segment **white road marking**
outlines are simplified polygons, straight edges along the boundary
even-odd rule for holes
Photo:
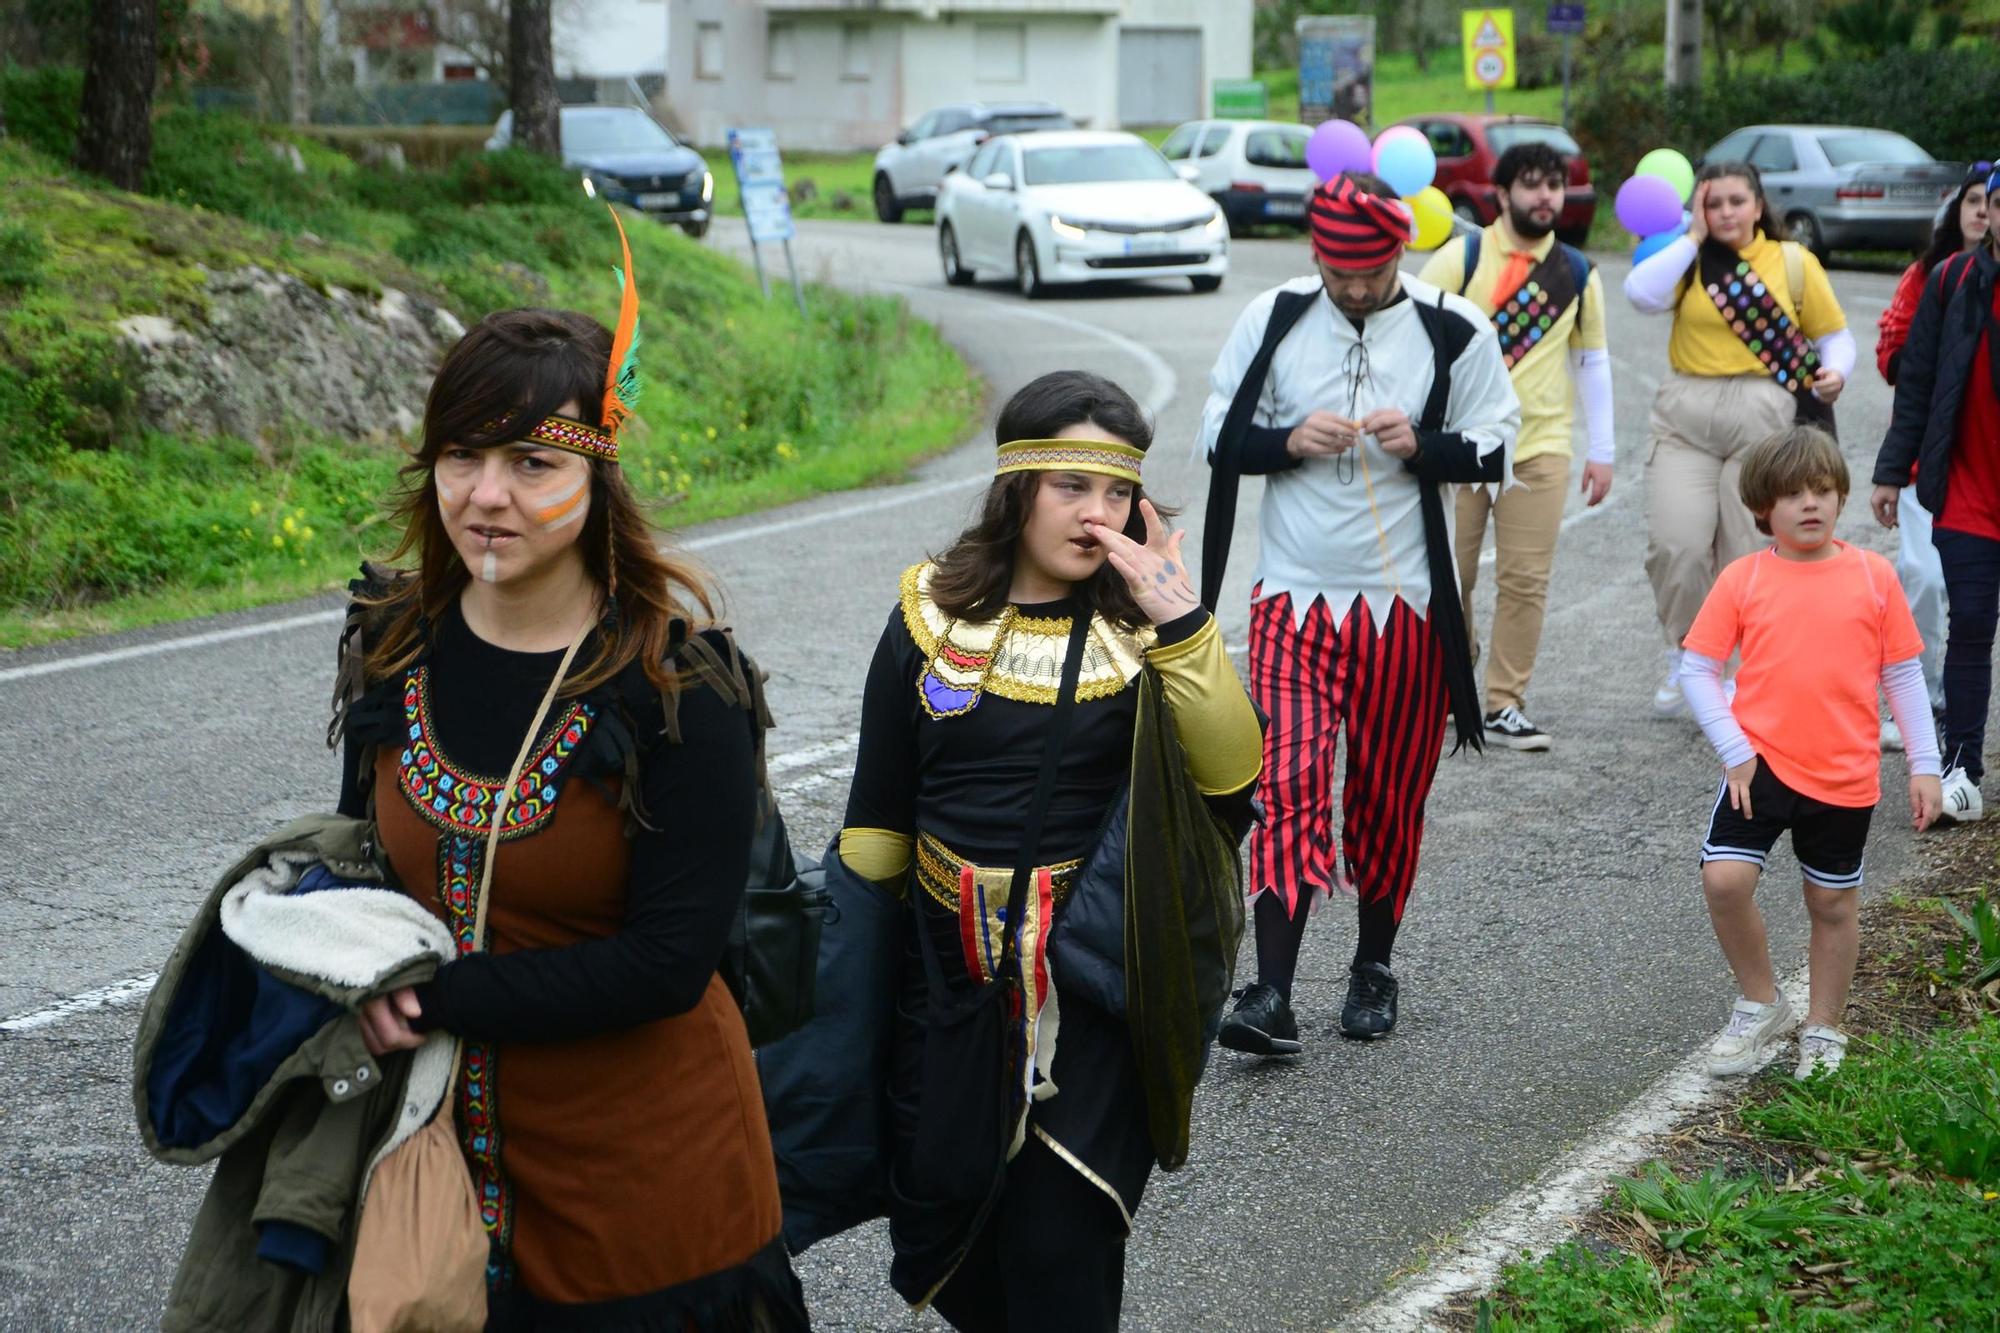
[[[338,623],[344,617],[345,609],[328,609],[255,624],[243,625],[21,666],[0,669],[1,683],[272,634],[303,627]]]
[[[1575,1234],[1573,1221],[1598,1203],[1611,1177],[1630,1171],[1654,1155],[1655,1140],[1692,1115],[1738,1094],[1743,1086],[1742,1079],[1713,1079],[1705,1072],[1705,1043],[1539,1176],[1473,1223],[1455,1249],[1342,1323],[1343,1327],[1390,1333],[1411,1333],[1442,1328],[1438,1313],[1455,1298],[1489,1291],[1503,1266],[1519,1260],[1524,1250],[1538,1257]],[[1808,991],[1806,969],[1799,970],[1783,987],[1795,1009],[1804,1012]],[[1778,1058],[1782,1042],[1765,1064]]]
[[[0,1033],[17,1034],[53,1026],[67,1019],[100,1009],[115,1008],[140,1001],[149,993],[159,974],[155,971],[76,994],[48,1008],[0,1021]]]

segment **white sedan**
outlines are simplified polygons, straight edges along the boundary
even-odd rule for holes
[[[1116,279],[1186,277],[1197,292],[1217,290],[1228,270],[1228,226],[1219,208],[1141,138],[1115,132],[1042,132],[1029,136],[1001,135],[982,145],[965,168],[945,176],[935,214],[941,261],[947,283],[964,286],[979,277],[1009,277],[1025,297],[1039,297],[1048,286]]]

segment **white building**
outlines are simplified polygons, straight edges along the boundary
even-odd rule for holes
[[[835,150],[878,147],[937,104],[960,101],[1047,101],[1062,107],[1080,126],[1097,128],[1174,123],[1208,114],[1211,82],[1251,76],[1253,0],[667,0],[669,32],[667,109],[682,129],[702,144],[720,144],[730,126],[769,126],[787,148]]]

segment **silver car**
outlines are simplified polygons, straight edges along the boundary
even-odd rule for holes
[[[1042,130],[1068,130],[1073,124],[1060,107],[1040,102],[993,104],[970,102],[945,105],[926,115],[877,153],[872,174],[871,192],[879,221],[897,223],[905,210],[933,208],[943,177],[965,165],[977,148],[993,136]]]
[[[1759,125],[1736,130],[1709,150],[1702,161],[1742,160],[1758,168],[1772,203],[1793,237],[1823,259],[1831,249],[1921,250],[1927,245],[1939,202],[1955,191],[1962,177],[1962,164],[1940,163],[1912,140],[1891,131],[1863,127],[1818,125]]]

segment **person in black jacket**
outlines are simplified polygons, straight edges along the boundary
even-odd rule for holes
[[[1944,673],[1945,715],[1943,753],[1946,757],[1941,823],[1972,822],[1982,818],[1983,749],[1996,622],[2000,622],[2000,362],[1994,355],[1992,331],[2000,315],[2000,235],[1989,216],[1987,243],[1938,264],[1928,277],[1900,359],[1891,424],[1879,449],[1870,506],[1882,526],[1897,527],[1897,493],[1914,478],[1919,503],[1934,516],[1933,539],[1943,568],[1948,604],[1948,627]],[[1988,180],[1988,193],[2000,180],[1998,172]]]

